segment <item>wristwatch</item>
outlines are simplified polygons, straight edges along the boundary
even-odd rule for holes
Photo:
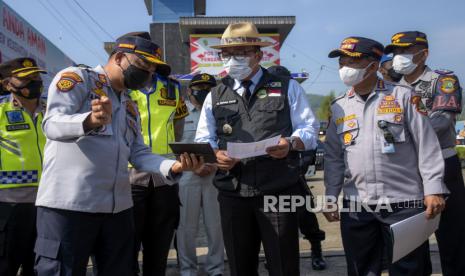
[[[289,151],[293,151],[295,148],[295,143],[296,137],[292,136],[291,137],[287,137],[285,138],[289,144]]]

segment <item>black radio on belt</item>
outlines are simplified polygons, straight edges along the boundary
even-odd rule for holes
[[[395,142],[393,134],[389,131],[388,126],[388,122],[383,120],[379,120],[381,121],[378,121],[378,126],[383,132],[384,138],[387,143],[392,144]]]

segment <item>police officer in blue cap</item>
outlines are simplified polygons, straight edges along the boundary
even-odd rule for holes
[[[392,224],[423,212],[427,219],[431,219],[440,214],[445,206],[444,195],[449,193],[443,182],[443,166],[439,142],[419,100],[406,86],[385,82],[377,77],[377,72],[384,47],[379,42],[363,37],[348,37],[342,41],[340,47],[328,53],[330,58],[339,58],[339,74],[341,79],[350,89],[344,94],[336,98],[331,105],[331,119],[328,126],[325,144],[325,194],[335,202],[342,191],[344,212],[339,213],[336,208],[323,212],[329,222],[340,221],[342,239],[346,255],[348,275],[355,276],[382,275],[384,253],[389,252],[387,259],[392,260],[392,236],[389,229]],[[417,275],[430,275],[429,248],[427,240],[411,252],[388,266],[390,276]]]
[[[458,77],[450,70],[433,70],[425,64],[430,53],[426,34],[418,31],[407,31],[394,34],[391,39],[391,44],[386,47],[385,54],[394,54],[393,67],[396,72],[403,74],[400,84],[411,87],[421,100],[425,114],[429,117],[440,143],[445,164],[444,181],[450,191],[445,210],[441,217],[439,228],[436,232],[436,236],[440,253],[442,271],[444,275],[465,275],[465,189],[460,162],[455,149],[456,137],[455,125],[457,117],[462,112],[462,90]]]
[[[380,61],[379,73],[381,73],[383,77],[383,80],[395,83],[397,83],[401,80],[403,75],[395,71],[392,65],[393,55],[391,54],[385,55],[387,54],[383,55]]]
[[[94,253],[98,275],[126,276],[134,274],[132,261],[134,234],[134,227],[131,192],[127,167],[129,161],[137,170],[159,173],[169,181],[176,181],[182,171],[197,169],[202,163],[193,155],[183,154],[179,161],[172,161],[153,154],[149,148],[144,144],[140,129],[140,118],[134,102],[130,100],[127,89],[137,89],[143,87],[157,68],[160,58],[147,33],[129,33],[117,39],[115,48],[106,65],[94,68],[72,67],[67,68],[57,74],[50,86],[48,94],[48,105],[43,123],[43,127],[47,140],[44,152],[44,169],[38,192],[36,204],[38,208],[37,216],[36,267],[38,276],[69,275],[85,275],[89,256]]]

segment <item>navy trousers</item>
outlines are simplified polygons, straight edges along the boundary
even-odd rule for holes
[[[35,223],[36,221],[36,209],[33,203],[12,203],[0,202],[0,275],[5,276],[16,276],[21,265],[22,269],[22,276],[34,276],[34,244],[36,237]]]
[[[440,255],[442,270],[444,276],[461,276],[465,275],[465,188],[460,163],[456,155],[445,160],[445,168],[444,181],[450,192],[446,202],[446,207],[441,216],[441,220],[436,234]]]
[[[90,255],[95,255],[97,271],[97,276],[125,276],[132,275],[132,258],[134,234],[133,208],[115,214],[89,213],[37,207],[37,238],[35,246],[36,258],[35,268],[38,276],[85,276]]]
[[[404,207],[400,207],[393,204],[391,206],[393,213],[383,209],[378,212],[369,212],[362,208],[361,212],[341,212],[341,231],[343,244],[346,255],[347,267],[349,276],[380,276],[383,268],[383,259],[388,251],[387,259],[392,260],[392,238],[390,232],[390,225],[394,223],[415,215],[423,211],[424,207]],[[393,264],[388,265],[389,275],[394,276],[423,276],[430,275],[432,271],[429,252],[429,245],[427,240],[423,244],[403,258]],[[345,201],[343,206],[348,207],[349,203]]]

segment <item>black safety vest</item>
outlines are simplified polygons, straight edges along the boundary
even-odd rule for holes
[[[270,74],[263,68],[263,75],[258,84],[255,88],[248,102],[233,90],[234,80],[229,77],[223,78],[220,84],[212,90],[212,111],[215,118],[219,149],[226,150],[227,142],[254,142],[280,135],[288,138],[292,133],[292,126],[288,96],[289,79],[282,78]],[[258,196],[264,194],[276,194],[297,184],[299,180],[298,162],[296,158],[274,159],[268,156],[263,156],[241,160],[230,172],[218,171],[214,181],[215,185],[221,192],[246,197]]]

